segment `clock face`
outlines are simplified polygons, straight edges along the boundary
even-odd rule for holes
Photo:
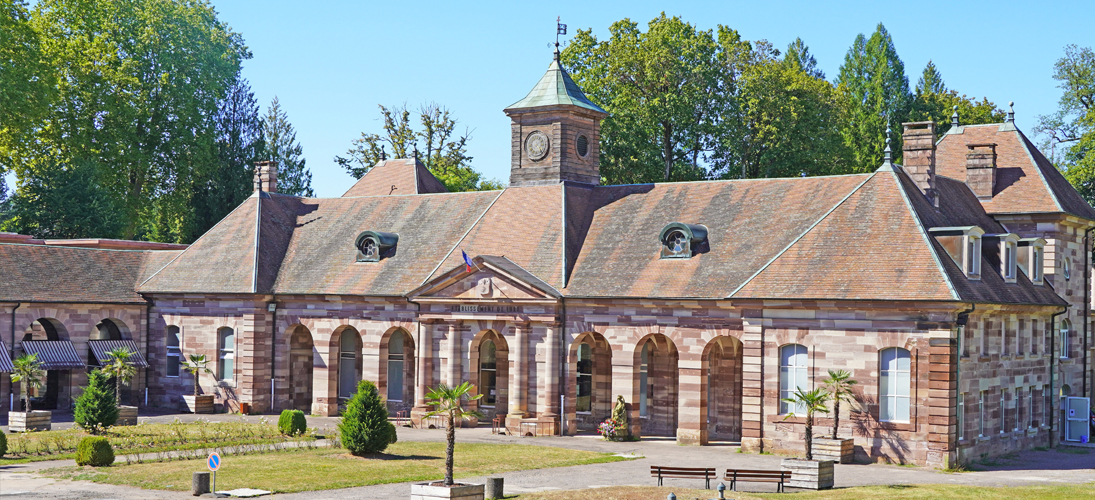
[[[525,148],[528,155],[534,162],[542,159],[547,155],[550,144],[549,138],[542,131],[534,131],[528,135],[525,141]]]

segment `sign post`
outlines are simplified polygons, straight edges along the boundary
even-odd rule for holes
[[[221,464],[221,458],[217,452],[211,452],[207,459],[207,465],[213,476],[212,479],[212,487],[211,489],[213,494],[216,495],[216,473],[219,468]]]

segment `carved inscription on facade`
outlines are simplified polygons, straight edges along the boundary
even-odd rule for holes
[[[500,306],[494,305],[484,305],[472,304],[470,305],[462,304],[451,305],[450,312],[470,312],[493,313],[521,313],[521,307],[519,306],[504,305]]]

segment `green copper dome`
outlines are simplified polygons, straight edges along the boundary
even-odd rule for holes
[[[526,97],[510,106],[505,110],[523,109],[543,106],[562,105],[573,105],[604,114],[609,114],[600,107],[588,100],[579,86],[575,83],[567,72],[561,67],[557,56],[551,63],[547,71]]]

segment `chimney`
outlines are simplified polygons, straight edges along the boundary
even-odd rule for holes
[[[990,200],[993,196],[996,178],[996,143],[983,143],[981,144],[967,144],[968,149],[966,167],[966,183],[979,200]]]
[[[277,192],[277,171],[276,162],[270,161],[261,161],[255,163],[254,185],[254,191]]]
[[[935,127],[932,121],[903,123],[903,168],[920,190],[927,198],[932,205],[938,207],[938,193],[935,188],[935,167],[936,163],[935,152]]]

